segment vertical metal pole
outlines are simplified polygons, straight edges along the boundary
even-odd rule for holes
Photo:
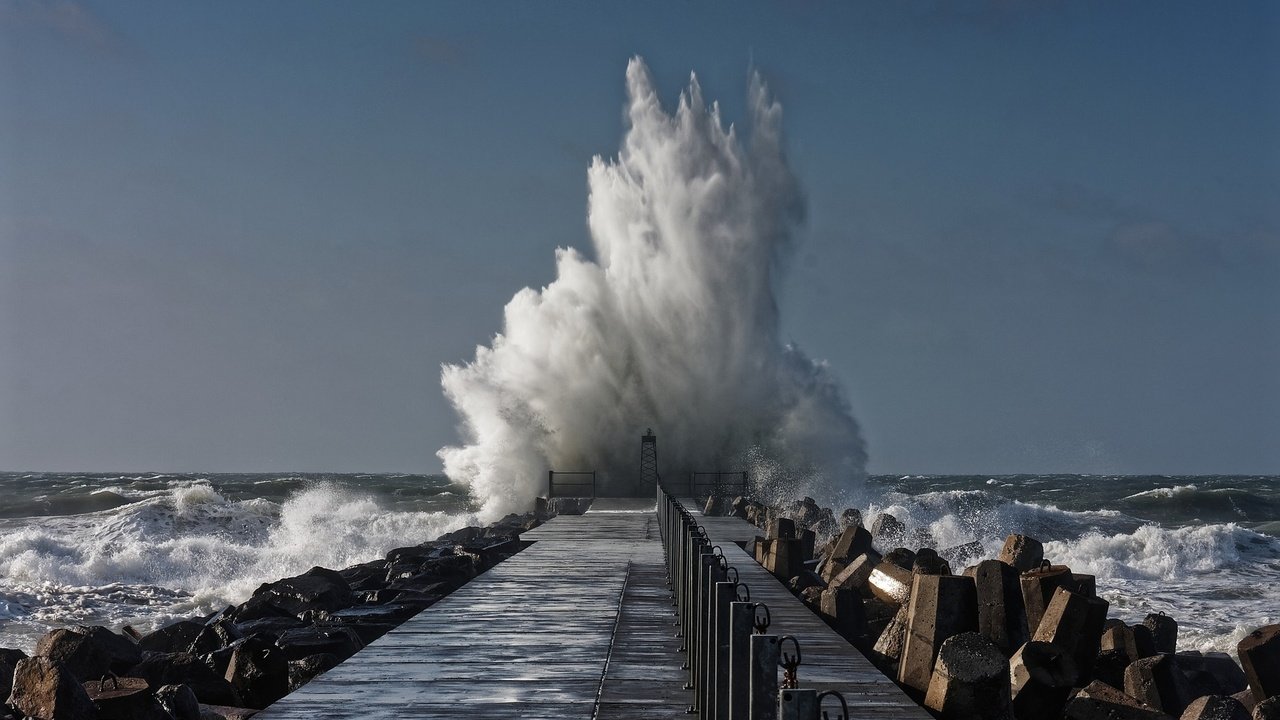
[[[756,604],[752,602],[733,602],[730,606],[729,682],[729,720],[748,720],[749,688],[750,641],[753,627]]]
[[[749,720],[778,720],[778,671],[780,646],[778,635],[754,635],[750,637],[749,678]]]
[[[729,662],[730,616],[731,603],[735,600],[738,586],[737,582],[718,582],[715,586],[714,626],[713,624],[714,642],[711,649],[713,654],[713,671],[710,676],[714,682],[710,694],[713,699],[711,716],[717,720],[729,720]]]
[[[817,691],[812,689],[789,689],[780,691],[778,698],[778,720],[818,720],[819,714]]]

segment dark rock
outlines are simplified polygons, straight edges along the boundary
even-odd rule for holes
[[[867,625],[864,606],[858,594],[851,589],[831,588],[820,592],[819,612],[826,622],[844,638],[864,652],[870,649],[870,641],[867,635]]]
[[[97,642],[107,654],[112,671],[121,673],[141,661],[142,651],[137,642],[129,637],[117,634],[105,627],[99,626],[76,626],[73,631],[88,636]]]
[[[1095,681],[1078,691],[1066,705],[1063,715],[1064,720],[1171,720],[1170,716],[1104,683]]]
[[[442,535],[434,541],[435,543],[446,544],[452,544],[465,543],[473,541],[480,537],[483,532],[483,528],[476,526],[470,526]]]
[[[0,707],[2,707],[3,699],[8,697],[12,689],[13,673],[18,662],[28,656],[20,650],[0,648]]]
[[[882,557],[884,561],[890,563],[910,572],[913,568],[916,556],[915,552],[907,548],[901,547],[896,547]]]
[[[236,625],[222,616],[210,622],[207,622],[205,626],[192,642],[188,650],[192,654],[201,655],[216,651],[227,647],[237,640],[241,639],[243,635]]]
[[[863,522],[863,516],[861,510],[854,508],[847,508],[840,513],[839,520],[839,524],[842,529],[850,527],[862,526]]]
[[[823,586],[809,586],[799,593],[799,597],[804,604],[816,613],[820,612],[821,602],[821,597],[824,590]]]
[[[772,540],[785,539],[792,539],[796,538],[796,526],[794,520],[784,517],[779,517],[772,519],[767,530],[766,539]]]
[[[100,678],[111,671],[111,657],[99,641],[88,635],[84,635],[70,629],[55,629],[43,636],[37,643],[35,655],[47,657],[60,663],[80,681]]]
[[[910,614],[906,605],[900,607],[879,635],[873,648],[870,658],[882,672],[891,677],[897,677],[903,650],[905,646]]]
[[[255,599],[259,597],[271,604],[294,615],[299,615],[308,610],[322,610],[330,612],[350,607],[355,601],[347,582],[338,572],[315,566],[304,574],[261,586],[254,594]],[[237,613],[235,620],[240,621],[249,619]]]
[[[1012,534],[1007,537],[1003,547],[997,559],[1015,568],[1020,572],[1026,572],[1039,569],[1043,560],[1043,546],[1041,542],[1031,536]]]
[[[8,704],[28,716],[45,720],[96,720],[96,711],[92,702],[81,684],[65,665],[51,658],[38,656],[22,659],[16,664],[11,694],[8,699]]]
[[[338,657],[329,653],[319,653],[297,660],[289,661],[289,691],[292,692],[317,676],[337,666],[340,662]]]
[[[872,535],[858,524],[853,524],[844,528],[834,544],[831,555],[832,559],[846,565],[858,557],[873,550],[872,545]]]
[[[1190,703],[1181,715],[1179,720],[1250,720],[1250,714],[1241,703],[1231,697],[1219,695],[1201,696]]]
[[[172,720],[169,714],[154,698],[146,681],[140,678],[110,676],[98,681],[91,681],[84,683],[84,690],[95,706],[99,720]]]
[[[225,678],[235,690],[244,706],[255,708],[265,708],[289,692],[289,665],[280,647],[259,637],[246,639],[235,648],[225,674]]]
[[[1257,703],[1280,694],[1280,623],[1259,628],[1243,638],[1238,644],[1237,648],[1243,669]]]
[[[1132,662],[1120,648],[1101,649],[1094,663],[1093,672],[1093,679],[1101,681],[1119,690],[1125,690],[1124,677],[1125,670]]]
[[[1078,676],[1078,671],[1070,654],[1052,643],[1031,641],[1021,646],[1010,659],[1012,706],[1015,716],[1021,720],[1059,717]]]
[[[200,720],[200,708],[199,703],[195,695],[189,687],[184,685],[165,685],[156,690],[155,697],[162,707],[176,720]]]
[[[252,635],[264,633],[276,637],[288,630],[301,627],[305,624],[295,616],[285,617],[266,617],[245,622],[236,622],[236,628],[241,637],[247,637]]]
[[[298,660],[317,653],[330,653],[342,659],[346,659],[360,650],[363,646],[358,635],[352,628],[338,626],[334,627],[321,627],[303,628],[287,631],[276,641],[283,650],[287,660]]]
[[[1151,631],[1156,653],[1175,653],[1178,630],[1178,625],[1175,619],[1162,613],[1147,614],[1142,624]]]
[[[912,572],[916,574],[937,575],[951,575],[951,569],[947,561],[941,558],[937,552],[930,548],[920,548],[912,565]]]
[[[1069,590],[1074,590],[1074,581],[1070,569],[1065,566],[1045,566],[1039,569],[1023,572],[1020,578],[1029,631],[1035,634],[1046,609],[1053,598],[1056,590],[1062,588]]]
[[[250,708],[202,703],[200,706],[202,720],[248,720],[260,711],[259,710]]]
[[[788,585],[792,592],[798,594],[811,587],[816,587],[825,588],[826,584],[819,575],[810,571],[804,571],[790,579]]]
[[[1276,696],[1260,702],[1253,707],[1252,714],[1252,720],[1280,720],[1280,696]]]
[[[968,720],[1012,720],[1010,705],[1010,666],[1003,652],[988,638],[976,632],[964,632],[948,638],[940,648],[924,704],[945,719]]]
[[[190,647],[192,643],[204,628],[203,623],[191,620],[181,620],[156,630],[143,636],[138,642],[139,648],[144,651],[164,653],[184,652]]]
[[[1248,688],[1247,679],[1243,671],[1229,655],[1215,652],[1203,653],[1196,651],[1178,652],[1175,657],[1178,666],[1188,678],[1194,697],[1212,695],[1232,695]]]
[[[1125,669],[1125,693],[1173,716],[1179,716],[1191,701],[1187,679],[1180,670],[1173,655],[1163,653],[1152,657],[1140,659],[1132,663]]]
[[[1051,642],[1070,652],[1080,674],[1077,685],[1083,685],[1091,677],[1094,663],[1098,655],[1109,603],[1103,599],[1086,596],[1058,587],[1032,637],[1036,641]]]
[[[152,688],[172,684],[186,684],[202,703],[233,705],[239,705],[239,699],[230,684],[215,672],[203,659],[188,653],[149,653],[144,653],[143,661],[129,671],[129,676],[144,678]]]

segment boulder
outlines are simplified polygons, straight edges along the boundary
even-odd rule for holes
[[[188,650],[191,654],[202,655],[224,649],[244,636],[236,625],[224,617],[219,617],[206,623],[204,627],[192,642]]]
[[[1280,623],[1259,628],[1243,638],[1236,646],[1246,678],[1257,703],[1280,694]]]
[[[169,714],[154,697],[147,682],[140,678],[122,678],[112,675],[98,681],[91,681],[84,683],[84,690],[96,707],[98,720],[173,720]]]
[[[1172,720],[1170,716],[1102,682],[1094,681],[1077,692],[1066,705],[1063,714],[1064,720]]]
[[[863,517],[861,511],[855,508],[847,508],[840,513],[839,520],[839,524],[842,529],[855,526],[862,526],[863,522]]]
[[[186,652],[192,643],[204,628],[204,624],[198,621],[190,620],[182,620],[158,629],[141,637],[138,641],[139,648],[143,651],[166,653]]]
[[[1174,619],[1161,612],[1149,614],[1145,617],[1142,624],[1151,631],[1155,652],[1160,653],[1175,653],[1178,630],[1178,624]]]
[[[940,575],[951,575],[951,570],[946,560],[942,559],[936,551],[930,548],[919,548],[912,566],[912,573],[917,574]]]
[[[319,653],[297,660],[293,660],[288,662],[289,686],[290,693],[310,681],[315,677],[337,666],[340,662],[338,657],[329,653]]]
[[[265,708],[289,692],[289,663],[280,647],[260,637],[252,637],[237,645],[233,652],[224,677],[235,690],[243,705],[254,708]]]
[[[112,671],[121,673],[140,662],[142,657],[142,649],[133,638],[123,635],[117,634],[102,626],[75,626],[74,631],[82,635],[88,636],[99,644],[107,654]]]
[[[47,657],[38,656],[20,660],[15,667],[12,692],[8,699],[8,704],[27,716],[41,720],[95,720],[96,712],[93,703],[79,681],[64,664]]]
[[[240,701],[231,685],[202,659],[189,653],[148,653],[144,654],[143,661],[129,671],[129,676],[144,678],[152,688],[172,684],[186,684],[202,703],[221,704],[236,706]]]
[[[111,657],[99,641],[89,635],[85,635],[71,629],[63,628],[50,631],[37,642],[35,655],[47,657],[60,663],[81,682],[92,679],[98,679],[112,671]]]
[[[201,720],[248,720],[258,713],[257,709],[202,703],[200,706]]]
[[[1179,667],[1188,678],[1195,697],[1209,695],[1233,695],[1248,688],[1247,679],[1243,671],[1228,654],[1217,652],[1203,653],[1196,651],[1184,651],[1176,654],[1175,659]]]
[[[909,612],[907,606],[901,606],[880,634],[872,650],[870,659],[887,675],[897,677],[909,622]]]
[[[286,660],[296,660],[319,653],[330,653],[342,659],[346,659],[360,650],[363,646],[357,633],[351,628],[339,626],[302,628],[287,631],[280,636],[276,643],[283,649]]]
[[[831,555],[832,559],[846,565],[858,557],[872,550],[872,535],[859,524],[846,526],[835,542]]]
[[[883,556],[883,561],[897,566],[909,572],[913,569],[915,558],[915,552],[907,548],[901,547],[896,547]]]
[[[1200,697],[1189,704],[1180,717],[1180,720],[1250,720],[1250,714],[1240,702],[1228,696],[1211,695]]]
[[[200,720],[200,708],[199,703],[195,695],[189,687],[184,685],[164,685],[157,689],[155,695],[157,702],[176,720]]]
[[[261,586],[254,593],[254,598],[260,598],[274,606],[294,615],[299,615],[309,610],[323,610],[329,612],[343,609],[354,604],[355,599],[347,582],[339,573],[323,568],[315,567],[304,574]],[[237,614],[236,621],[249,619]]]
[[[17,663],[28,656],[20,650],[12,649],[0,648],[0,698],[7,698],[12,689],[13,676]]]

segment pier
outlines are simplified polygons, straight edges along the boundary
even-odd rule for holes
[[[669,582],[669,559],[677,569],[682,561],[678,528],[699,528],[724,559],[719,565],[733,568],[752,601],[768,605],[770,636],[793,635],[804,652],[796,686],[811,695],[827,690],[841,692],[849,707],[849,718],[929,718],[903,692],[795,598],[736,544],[759,533],[752,525],[735,518],[707,518],[675,510],[682,505],[659,490],[658,499],[598,498],[585,515],[560,515],[520,537],[532,544],[377,640],[346,661],[255,716],[264,720],[327,718],[594,718],[641,719],[730,717],[726,704],[714,712],[704,694],[727,676],[727,668],[705,671],[691,690],[688,645],[694,633],[676,622],[696,616],[687,602],[678,607]],[[746,704],[739,704],[731,717],[748,719]],[[776,681],[781,670],[773,660],[767,669]],[[692,587],[677,580],[675,589]],[[664,553],[664,535],[672,552]]]

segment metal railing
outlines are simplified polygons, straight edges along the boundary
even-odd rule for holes
[[[690,472],[688,489],[690,498],[700,498],[709,497],[730,498],[747,495],[748,476],[745,471],[724,472],[717,471],[713,472]]]
[[[596,497],[596,485],[597,475],[596,471],[560,471],[548,470],[548,497]]]
[[[687,712],[704,720],[840,720],[850,717],[846,703],[838,692],[798,688],[798,669],[801,664],[800,643],[794,636],[767,634],[771,619],[767,604],[751,601],[750,591],[718,546],[712,544],[696,517],[660,484],[657,490],[657,511],[669,583],[674,596],[677,634],[687,661],[681,668],[689,673],[685,688],[693,691],[693,704]],[[834,697],[842,708],[834,717],[822,710],[823,701]]]

